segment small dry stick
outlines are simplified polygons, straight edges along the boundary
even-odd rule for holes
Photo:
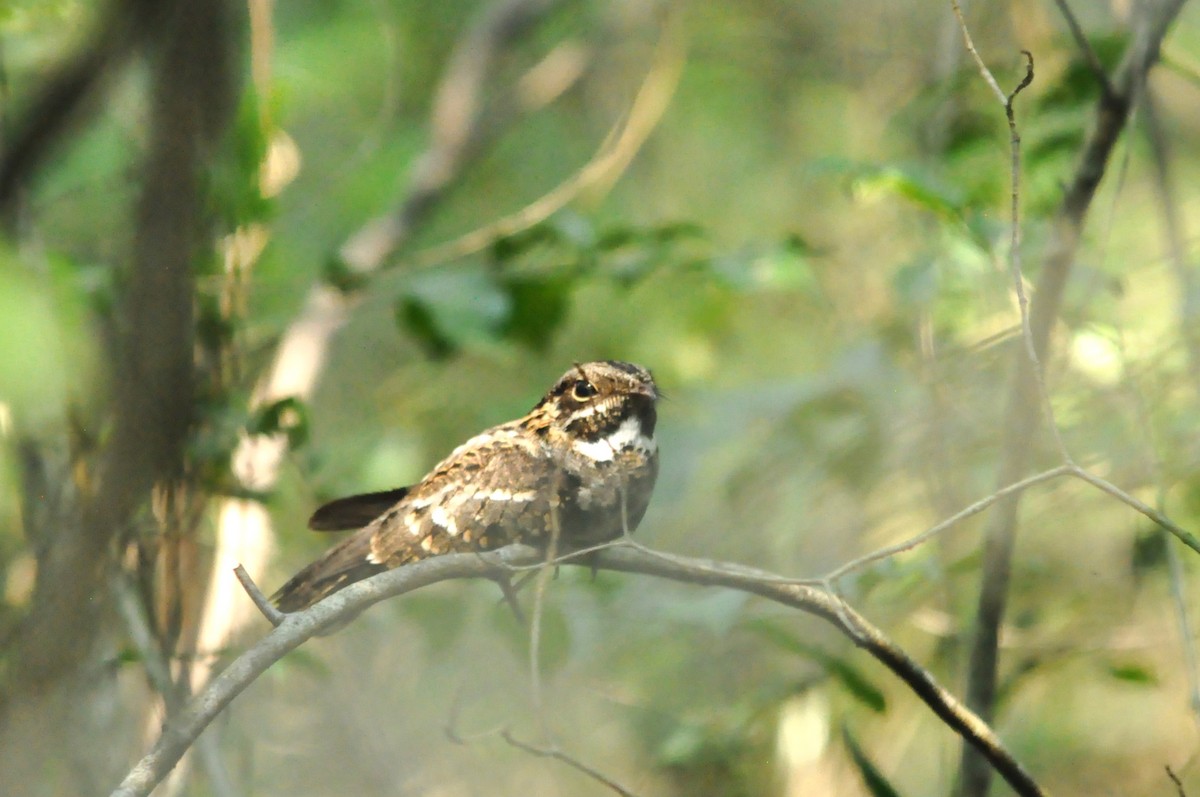
[[[263,615],[274,627],[278,627],[286,618],[286,614],[277,609],[262,592],[243,566],[239,564],[234,568],[234,573],[251,600]]]

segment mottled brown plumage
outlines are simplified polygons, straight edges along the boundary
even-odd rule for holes
[[[546,546],[557,519],[560,549],[578,548],[612,539],[636,528],[646,510],[657,473],[657,449],[654,437],[658,392],[649,370],[617,360],[578,364],[568,371],[525,417],[491,428],[460,445],[416,486],[340,499],[318,508],[309,523],[316,530],[360,529],[288,581],[274,597],[280,610],[301,610],[344,586],[385,570],[447,552],[491,550],[514,542]]]

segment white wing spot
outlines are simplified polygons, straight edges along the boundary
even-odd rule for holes
[[[486,500],[501,502],[524,502],[533,500],[535,496],[533,491],[512,492],[507,490],[500,489],[496,489],[484,494],[480,496]]]
[[[458,533],[458,529],[453,516],[448,513],[443,505],[440,504],[433,507],[431,511],[430,518],[433,523],[445,529],[448,534],[455,537]]]

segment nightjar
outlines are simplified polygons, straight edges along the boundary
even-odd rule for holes
[[[321,530],[358,530],[289,580],[272,598],[283,612],[303,609],[344,586],[383,571],[443,553],[492,550],[515,542],[547,547],[557,524],[559,551],[578,549],[613,539],[635,529],[645,513],[657,474],[658,458],[655,436],[657,388],[649,370],[631,363],[613,360],[575,364],[524,417],[494,427],[464,442],[414,486],[338,499],[319,508],[309,520],[310,529]]]

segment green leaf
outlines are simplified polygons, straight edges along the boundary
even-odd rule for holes
[[[536,248],[559,243],[562,239],[560,232],[552,224],[543,223],[494,240],[491,247],[492,258],[499,264],[503,265],[529,253]]]
[[[123,665],[141,663],[143,659],[142,654],[136,649],[132,647],[123,647],[117,651],[115,658],[115,663],[119,665]]]
[[[704,758],[704,754],[708,747],[708,733],[701,726],[691,723],[680,723],[666,736],[658,747],[657,758],[660,765],[677,767],[688,766]]]
[[[410,295],[402,298],[396,303],[395,316],[398,324],[416,339],[429,358],[436,360],[445,359],[457,353],[459,349],[458,343],[452,339],[440,328],[430,304],[417,296]]]
[[[1108,668],[1109,674],[1115,679],[1138,685],[1156,685],[1160,682],[1156,674],[1148,667],[1134,663],[1109,663]]]
[[[851,187],[855,195],[863,199],[890,196],[901,198],[944,219],[961,220],[963,214],[962,199],[952,191],[931,178],[911,169],[893,165],[863,168],[852,181]]]
[[[1168,540],[1165,533],[1157,526],[1141,528],[1134,537],[1131,546],[1130,558],[1132,572],[1135,578],[1139,578],[1151,572],[1162,569],[1166,565]]]
[[[267,132],[263,129],[258,97],[251,88],[243,92],[230,134],[224,138],[218,156],[211,161],[207,170],[209,202],[213,212],[222,218],[229,230],[250,223],[269,219],[273,212],[274,202],[261,194],[260,169],[265,159],[268,147]]]
[[[260,409],[248,424],[247,431],[251,434],[270,434],[282,433],[286,435],[292,448],[298,448],[308,441],[309,427],[307,409],[304,403],[296,397],[288,397],[274,402]]]
[[[874,764],[859,745],[847,726],[842,725],[842,738],[852,761],[858,770],[868,791],[875,797],[900,797],[900,793]]]
[[[568,276],[504,276],[500,278],[499,285],[509,299],[509,316],[500,326],[499,331],[503,336],[514,339],[538,351],[544,351],[566,318],[572,288],[575,281]]]

